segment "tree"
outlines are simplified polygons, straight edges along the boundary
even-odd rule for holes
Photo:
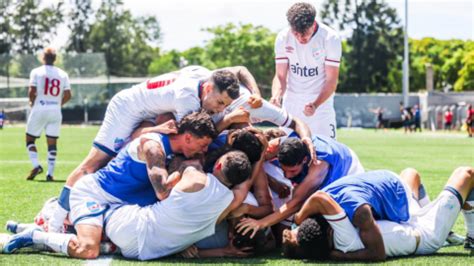
[[[403,40],[402,35],[402,29],[395,9],[389,7],[384,1],[376,0],[345,0],[345,2],[341,2],[337,0],[327,0],[324,4],[322,15],[324,23],[331,25],[340,30],[347,31],[352,31],[352,35],[347,41],[347,53],[343,55],[343,60],[347,60],[347,72],[340,76],[340,82],[338,87],[338,91],[343,92],[385,92],[400,91],[401,81],[399,71],[401,66],[402,44]]]
[[[87,52],[86,47],[86,40],[87,36],[90,32],[91,22],[91,17],[93,14],[93,10],[91,4],[91,0],[72,0],[72,7],[69,13],[69,20],[68,27],[71,31],[71,35],[66,48],[67,51],[73,51],[79,53],[83,53]]]
[[[104,0],[96,14],[96,19],[89,32],[86,36],[84,41],[86,50],[94,52],[101,52],[105,53],[105,59],[108,67],[109,75],[126,76],[147,75],[148,68],[154,56],[155,50],[153,46],[157,45],[160,35],[160,28],[157,20],[153,17],[144,17],[134,18],[130,12],[122,8],[123,4],[121,0]]]

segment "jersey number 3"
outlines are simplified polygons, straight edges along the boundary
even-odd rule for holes
[[[52,79],[50,85],[50,81],[49,78],[46,78],[45,81],[44,91],[44,95],[48,95],[48,93],[53,96],[58,96],[60,92],[60,80],[56,79]]]

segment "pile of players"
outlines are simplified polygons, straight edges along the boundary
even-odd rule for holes
[[[188,258],[233,256],[240,257],[269,251],[282,244],[285,256],[296,258],[363,260],[382,260],[389,256],[433,253],[444,245],[461,209],[469,232],[464,244],[466,248],[473,249],[474,223],[474,169],[467,167],[455,169],[437,200],[430,202],[417,172],[411,168],[398,175],[387,170],[365,172],[356,154],[345,145],[322,135],[312,135],[306,125],[283,110],[256,96],[250,88],[257,88],[252,77],[244,67],[238,67],[209,71],[201,67],[188,67],[177,72],[166,74],[120,92],[113,97],[89,155],[68,180],[58,200],[48,202],[35,220],[35,224],[7,223],[7,229],[15,234],[2,236],[0,242],[2,253],[12,253],[25,247],[62,253],[72,257],[90,259],[115,250],[127,258],[149,260],[177,254]],[[261,130],[252,127],[252,122],[264,120],[294,130],[288,134],[279,129]],[[123,147],[118,147],[116,139],[123,139]],[[299,226],[290,230],[292,223]]]
[[[14,234],[0,234],[0,249],[2,253],[14,253],[24,248],[61,253],[74,258],[93,259],[102,254],[118,252],[128,259],[148,260],[177,255],[187,258],[220,257],[245,257],[270,251],[281,246],[286,257],[297,258],[377,261],[392,256],[433,253],[446,244],[463,244],[468,249],[474,249],[474,168],[462,167],[455,170],[437,199],[431,202],[415,169],[407,169],[399,175],[387,170],[365,172],[356,154],[347,146],[335,140],[335,114],[332,104],[337,81],[340,56],[340,38],[328,27],[315,21],[315,12],[309,4],[296,4],[287,12],[291,28],[281,32],[276,39],[276,73],[271,103],[261,99],[256,81],[245,67],[230,67],[212,71],[196,65],[162,75],[117,93],[109,103],[104,120],[87,157],[68,177],[59,197],[48,201],[32,224],[7,221],[7,230]],[[43,128],[32,124],[27,130],[29,156],[36,159],[34,141]],[[32,78],[32,87],[48,88],[48,93],[57,95],[62,78],[53,84],[38,78]],[[459,212],[463,213],[467,231],[465,239],[451,232]],[[270,122],[281,128],[262,131],[251,125],[262,121]],[[55,142],[50,142],[50,181],[56,153]],[[67,101],[67,97],[60,100],[48,100],[60,116],[60,104]],[[46,133],[53,139],[57,136],[59,128],[51,126]],[[36,165],[28,179],[32,179],[43,170]],[[301,60],[295,50],[308,52],[309,56]],[[35,108],[44,109],[39,98],[35,99]],[[316,94],[310,90],[314,87],[320,89]],[[325,49],[306,49],[313,46]]]

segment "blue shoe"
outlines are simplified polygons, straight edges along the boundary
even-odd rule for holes
[[[14,252],[18,249],[30,246],[34,245],[33,244],[33,233],[38,230],[36,229],[30,229],[32,230],[27,230],[21,233],[13,235],[11,237],[8,242],[4,244],[3,249],[3,253],[8,254],[10,254]]]
[[[10,221],[12,220],[8,221],[7,220],[6,226],[6,230],[14,234],[18,233],[17,232],[18,222],[14,221]]]

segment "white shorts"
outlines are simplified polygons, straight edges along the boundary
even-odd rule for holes
[[[26,130],[27,134],[33,137],[39,138],[44,128],[47,137],[53,138],[57,138],[59,137],[62,119],[62,114],[60,109],[39,109],[33,108],[29,115]]]
[[[233,100],[231,104],[222,112],[213,116],[213,121],[216,123],[222,120],[225,115],[241,107],[248,111],[250,116],[250,123],[256,123],[266,121],[270,122],[278,126],[286,127],[290,126],[293,120],[291,116],[283,109],[275,106],[265,100],[262,101],[262,106],[258,108],[251,108],[247,102],[249,98],[252,94],[249,90],[241,86],[240,95],[237,99]]]
[[[336,139],[336,114],[333,105],[333,95],[322,105],[318,108],[313,116],[307,116],[303,113],[305,105],[311,101],[314,101],[318,95],[303,95],[286,92],[283,98],[282,106],[289,114],[300,119],[310,128],[312,135],[321,135],[335,139]]]
[[[93,225],[103,227],[103,219],[105,211],[108,209],[110,204],[117,203],[121,203],[121,201],[103,190],[98,183],[94,174],[89,174],[89,175],[82,177],[71,189],[69,201],[70,205],[70,212],[69,216],[70,220],[74,225],[83,224]]]
[[[117,154],[120,149],[130,140],[130,137],[134,130],[143,120],[131,114],[129,108],[131,104],[122,99],[121,91],[112,98],[107,107],[104,119],[100,128],[94,140],[93,146],[113,157]]]
[[[432,254],[442,247],[449,233],[457,220],[461,207],[459,200],[451,191],[443,190],[437,198],[429,204],[418,210],[417,213],[412,214],[412,222],[420,234],[420,244],[415,254]]]
[[[138,259],[139,255],[139,249],[138,238],[139,234],[138,213],[141,208],[137,205],[114,205],[105,213],[105,228],[104,230],[107,236],[120,250],[123,256],[127,258]]]

